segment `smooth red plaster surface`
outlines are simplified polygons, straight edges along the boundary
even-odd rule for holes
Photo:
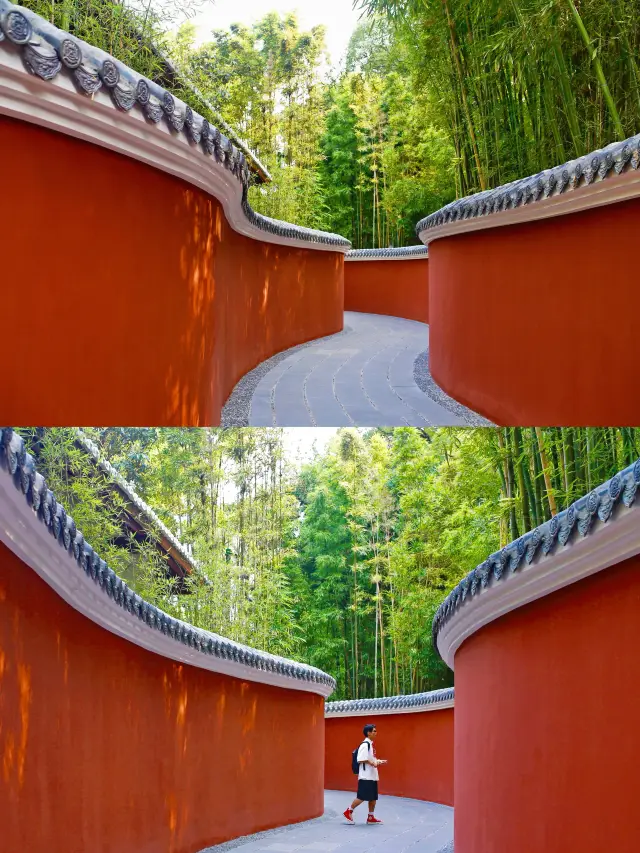
[[[491,229],[435,240],[429,246],[430,282],[430,368],[434,378],[447,393],[497,423],[511,425],[637,425],[640,421],[640,396],[631,392],[640,380],[638,362],[633,356],[637,345],[634,318],[640,310],[640,290],[637,286],[640,199],[537,222]]]
[[[323,767],[324,727],[322,698],[314,694],[256,684],[175,663],[114,636],[72,609],[11,552],[0,544],[0,850],[5,853],[190,853],[239,835],[318,816],[323,813]]]
[[[429,323],[429,264],[428,257],[420,260],[347,261],[344,266],[344,290],[345,310],[394,316]]]
[[[640,828],[638,785],[640,762],[640,662],[640,558],[633,558],[518,610],[486,626],[463,643],[456,655],[455,853],[605,853],[637,853]]]
[[[343,325],[343,257],[340,253],[278,246],[247,238],[232,231],[217,200],[183,181],[111,151],[25,123],[0,116],[0,156],[12,166],[5,171],[0,212],[0,230],[4,251],[0,273],[5,307],[10,317],[0,336],[0,359],[7,367],[0,375],[0,413],[5,422],[47,425],[214,425],[219,423],[220,408],[240,377],[270,355],[302,342],[339,331]]]
[[[326,718],[325,723],[325,788],[356,792],[358,778],[350,771],[351,753],[363,740],[362,729],[368,722],[377,725],[376,752],[379,758],[388,759],[389,763],[380,767],[379,795],[394,795],[453,805],[454,709],[435,711],[336,718]]]

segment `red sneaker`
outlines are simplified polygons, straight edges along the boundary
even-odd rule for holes
[[[353,813],[353,809],[349,808],[347,808],[343,814],[345,818],[349,823],[354,824],[355,822],[353,819],[352,815]]]
[[[367,820],[367,824],[382,824],[383,822],[375,817],[373,814],[368,814]]]

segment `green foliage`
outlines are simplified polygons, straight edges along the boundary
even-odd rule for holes
[[[326,128],[321,142],[324,159],[320,168],[327,201],[327,227],[348,236],[356,248],[412,244],[417,242],[414,232],[415,223],[425,214],[442,206],[454,198],[454,150],[445,131],[434,122],[438,116],[430,92],[413,85],[407,51],[382,18],[374,18],[358,26],[351,38],[347,54],[345,71],[328,89]]]
[[[123,475],[128,474],[138,491],[182,542],[191,547],[199,569],[186,583],[186,593],[176,601],[174,594],[159,590],[158,604],[198,626],[275,653],[295,654],[299,644],[299,631],[293,616],[291,585],[284,566],[291,552],[298,504],[289,487],[289,474],[284,458],[280,430],[108,429],[99,431],[99,440]]]
[[[250,27],[235,23],[227,31],[213,30],[210,41],[196,48],[193,43],[195,32],[191,24],[184,24],[169,44],[172,55],[189,78],[205,96],[245,138],[272,174],[274,184],[252,187],[249,200],[263,214],[311,227],[321,226],[324,210],[324,199],[319,186],[318,167],[321,156],[318,144],[324,123],[323,89],[318,72],[325,53],[323,26],[314,27],[308,32],[300,31],[295,13],[281,15],[272,11]]]
[[[150,577],[157,586],[162,585],[171,593],[172,582],[167,576],[166,565],[155,545],[156,533],[152,528],[146,529],[146,542],[136,541],[123,525],[124,501],[109,485],[109,481],[75,440],[75,430],[63,428],[47,429],[35,428],[21,431],[29,450],[36,458],[39,470],[45,475],[49,487],[74,520],[86,540],[114,571],[140,590]]]
[[[414,92],[430,93],[434,103],[436,126],[447,130],[456,152],[456,186],[459,194],[490,188],[557,164],[636,132],[640,118],[639,81],[637,57],[640,34],[635,0],[508,0],[362,0],[361,7],[390,21],[397,40],[405,47]]]
[[[429,442],[422,432],[408,428],[367,433],[364,438],[354,430],[341,430],[325,456],[305,470],[304,519],[297,547],[308,586],[304,606],[308,618],[307,648],[310,662],[326,668],[338,678],[340,696],[357,697],[419,691],[449,684],[452,677],[433,649],[430,634],[431,617],[442,598],[460,576],[497,546],[498,477],[486,466],[478,466],[477,449],[482,436],[472,430],[439,430]]]
[[[195,28],[187,22],[169,40],[171,55],[198,90],[248,141],[273,176],[273,184],[252,187],[249,194],[253,207],[266,215],[343,234],[357,247],[415,244],[414,225],[420,217],[454,198],[454,150],[445,132],[435,124],[432,97],[412,90],[405,51],[381,18],[357,28],[350,43],[345,72],[329,83],[321,76],[325,55],[323,27],[300,32],[295,14],[269,13],[251,27],[235,24],[226,31],[213,31],[210,42],[194,47]]]

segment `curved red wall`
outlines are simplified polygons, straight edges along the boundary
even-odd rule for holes
[[[0,851],[39,853],[141,853],[191,853],[237,836],[323,814],[323,699],[318,695],[243,681],[168,660],[112,635],[71,608],[4,546],[0,544]]]
[[[636,251],[640,221],[640,199],[537,222],[496,228],[433,240],[429,245],[430,281],[430,368],[434,378],[448,394],[497,423],[511,425],[637,425],[640,421],[640,397],[628,390],[638,385],[639,370],[634,355],[637,345],[634,318],[640,309],[640,290],[636,285],[638,262]]]
[[[166,425],[201,426],[218,424],[221,406],[239,378],[271,354],[310,339],[339,331],[343,324],[343,257],[341,253],[274,245],[239,236],[228,224],[218,201],[190,184],[109,150],[22,122],[0,117],[0,155],[11,167],[5,170],[0,208],[0,231],[4,252],[0,263],[6,319],[0,339],[0,385],[1,413],[5,422],[51,425]]]
[[[379,794],[409,797],[453,806],[454,709],[443,710],[366,716],[325,718],[325,787],[329,789],[351,791],[355,794],[358,778],[350,771],[351,753],[363,740],[362,729],[367,723],[375,722],[377,727],[376,752],[379,758],[387,759],[390,763],[380,768]]]
[[[346,261],[344,265],[344,298],[345,310],[394,316],[429,323],[429,260],[426,258],[417,260]]]
[[[640,558],[636,557],[522,608],[486,626],[466,640],[456,654],[455,853],[564,853],[568,851],[634,853],[638,850],[638,780],[640,764],[640,662]]]

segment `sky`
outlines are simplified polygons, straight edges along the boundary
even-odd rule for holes
[[[314,446],[320,454],[326,449],[328,443],[337,431],[337,427],[318,428],[312,427],[283,428],[283,440],[285,457],[288,462],[294,465],[297,471],[301,463],[312,461],[314,454]],[[223,488],[223,495],[225,502],[232,503],[237,498],[237,490],[232,480],[227,480]]]
[[[326,42],[331,58],[332,65],[337,65],[341,60],[360,14],[352,9],[352,0],[214,0],[192,19],[197,29],[197,42],[207,41],[209,32],[213,29],[226,29],[232,23],[250,24],[258,20],[268,12],[275,11],[282,13],[297,11],[300,29],[307,30],[316,25],[323,24],[326,28]]]
[[[300,427],[296,428],[285,428],[283,438],[285,454],[291,462],[300,461],[308,461],[313,457],[314,445],[319,453],[323,452],[331,438],[337,431],[337,427],[318,428],[314,427]]]

